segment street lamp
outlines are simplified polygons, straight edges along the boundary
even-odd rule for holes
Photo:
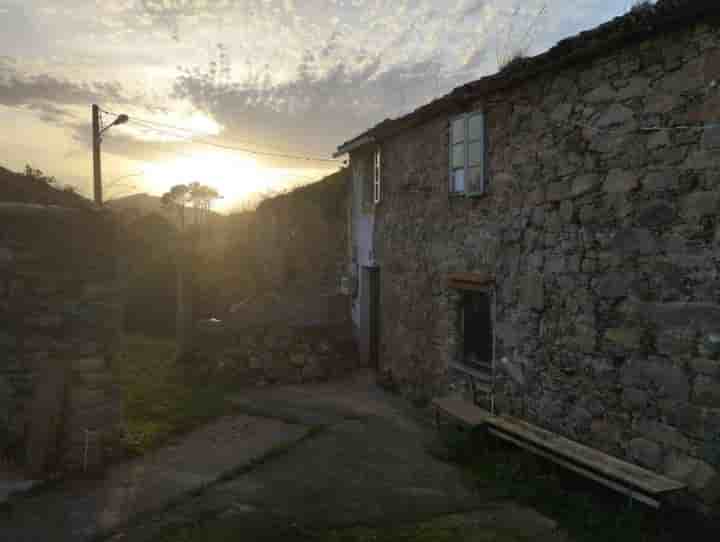
[[[94,185],[94,198],[95,202],[98,206],[102,206],[103,202],[102,187],[101,160],[100,150],[101,136],[104,132],[113,126],[123,124],[129,121],[129,117],[125,114],[118,115],[108,126],[101,127],[102,121],[99,105],[92,104],[92,125],[93,147],[93,163]]]

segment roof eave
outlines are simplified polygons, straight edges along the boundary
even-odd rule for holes
[[[338,147],[336,152],[333,154],[333,158],[337,158],[343,155],[351,152],[367,145],[375,143],[375,136],[365,135],[359,137],[344,144]]]

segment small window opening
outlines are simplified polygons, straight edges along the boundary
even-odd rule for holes
[[[493,351],[493,332],[491,296],[488,292],[463,292],[461,317],[462,333],[462,364],[472,368],[486,369],[487,365],[492,363]]]

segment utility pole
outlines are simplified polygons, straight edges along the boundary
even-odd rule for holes
[[[95,203],[99,206],[103,205],[102,183],[101,162],[101,155],[100,151],[101,137],[104,132],[113,126],[123,124],[129,121],[129,117],[125,114],[118,115],[110,124],[105,127],[101,127],[101,112],[98,105],[92,104],[92,136],[93,158],[94,199]]]
[[[92,104],[92,137],[93,159],[94,198],[95,203],[99,206],[103,205],[102,182],[101,163],[100,144],[101,140],[100,129],[100,111],[98,105]]]

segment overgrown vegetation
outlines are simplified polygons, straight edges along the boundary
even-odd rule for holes
[[[231,390],[227,383],[207,379],[200,381],[190,368],[176,361],[176,347],[173,341],[136,335],[124,337],[122,349],[113,360],[112,367],[115,376],[124,393],[126,426],[124,436],[124,444],[128,453],[136,455],[158,447],[173,437],[190,430],[208,421],[231,412],[232,405],[225,399]]]
[[[479,434],[450,429],[445,437],[452,458],[460,463],[478,487],[490,487],[500,492],[501,496],[531,507],[558,522],[561,528],[569,532],[570,538],[578,542],[625,541],[639,542],[647,540],[662,540],[662,529],[656,511],[628,499],[597,484],[575,475],[535,455]]]

